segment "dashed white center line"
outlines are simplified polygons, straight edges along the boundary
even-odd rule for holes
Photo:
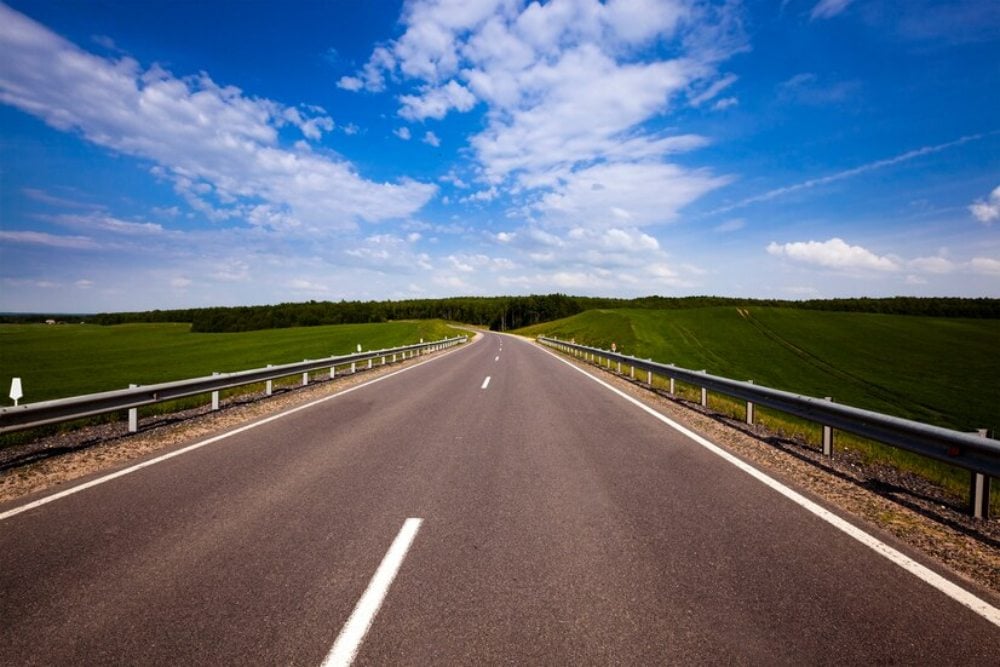
[[[498,354],[495,358],[495,362],[497,362],[499,360],[499,356]]]
[[[490,382],[491,378],[491,376],[487,376],[482,384],[481,389],[485,390],[488,386]]]
[[[390,547],[329,653],[323,663],[323,667],[351,665],[393,581],[422,522],[421,518],[408,518]]]

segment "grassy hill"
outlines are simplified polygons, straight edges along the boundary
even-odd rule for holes
[[[543,334],[606,348],[614,341],[621,352],[736,379],[752,379],[759,384],[814,396],[831,396],[839,402],[965,431],[981,428],[1000,430],[1000,321],[820,311],[789,308],[753,307],[715,307],[684,310],[591,310],[575,316],[522,329],[518,333],[533,336]]]
[[[349,353],[360,343],[365,350],[386,348],[426,340],[436,340],[461,334],[439,319],[371,324],[342,325],[279,329],[226,334],[199,334],[190,332],[191,324],[126,324],[113,326],[21,324],[0,326],[0,380],[4,405],[12,405],[6,394],[12,377],[21,377],[25,395],[22,402],[31,402],[128,387],[130,383],[147,384],[209,375],[213,372],[230,372]]]

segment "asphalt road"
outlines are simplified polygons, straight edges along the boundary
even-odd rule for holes
[[[999,627],[530,343],[489,333],[484,339],[354,391],[0,521],[0,661],[4,664],[322,665],[408,517],[421,519],[370,626],[362,622],[356,664],[991,664],[998,664]]]

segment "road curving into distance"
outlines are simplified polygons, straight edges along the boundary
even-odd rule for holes
[[[880,553],[894,547],[863,542],[529,341],[487,333],[479,341],[286,414],[108,479],[80,480],[91,486],[47,502],[0,505],[0,662],[7,664],[219,665],[224,664],[607,664],[728,663],[753,664],[995,664],[1000,635],[994,602],[946,594]]]

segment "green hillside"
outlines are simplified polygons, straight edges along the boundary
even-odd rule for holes
[[[522,335],[551,335],[606,349],[613,342],[625,353],[736,379],[752,379],[759,384],[814,396],[831,396],[839,402],[966,431],[984,427],[995,433],[1000,427],[1000,320],[923,317],[762,307],[715,307],[684,310],[591,310],[572,317],[519,330]]]
[[[0,325],[0,381],[3,385],[3,405],[13,404],[6,396],[11,377],[21,377],[25,395],[22,402],[31,402],[127,387],[130,383],[147,384],[209,375],[213,372],[229,372],[351,353],[360,342],[365,350],[386,348],[426,340],[435,340],[462,334],[438,320],[278,329],[228,334],[191,334],[189,324],[132,324],[105,326],[73,324],[50,326],[42,324]]]

